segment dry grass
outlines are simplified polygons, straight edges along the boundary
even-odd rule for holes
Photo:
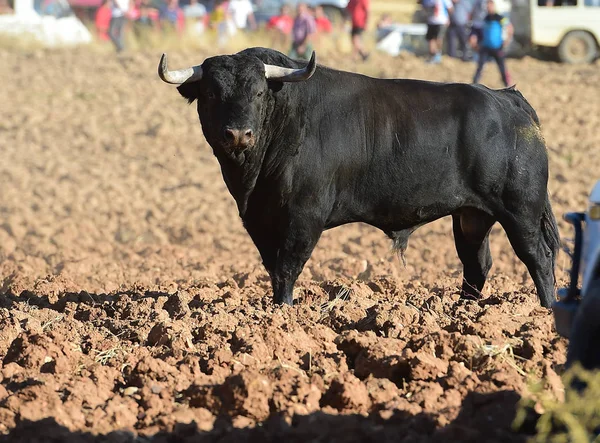
[[[392,0],[372,2],[371,9],[371,19],[369,25],[369,27],[374,29],[377,21],[382,14],[386,13],[390,15],[395,22],[404,23],[411,23],[413,15],[419,6],[415,1],[390,1]]]
[[[339,304],[348,300],[352,292],[351,288],[344,286],[342,287],[335,296],[334,298],[320,305],[320,309],[321,315],[321,320],[327,317],[328,314]]]
[[[61,314],[55,317],[42,324],[42,331],[44,332],[50,328],[56,323],[61,321],[64,317],[64,314]]]
[[[97,354],[95,360],[95,361],[103,365],[105,365],[112,359],[116,357],[120,354],[125,352],[121,346],[118,345],[103,351],[94,351],[98,353]]]
[[[14,51],[30,52],[35,50],[39,50],[43,48],[42,43],[30,36],[15,36],[7,34],[0,34],[0,49],[10,49]]]
[[[200,35],[188,33],[180,35],[173,32],[160,32],[153,30],[146,30],[128,33],[127,51],[158,50],[162,52],[183,51],[189,52],[194,51],[212,54],[235,53],[247,48],[259,46],[272,48],[287,54],[290,46],[277,43],[268,31],[262,30],[252,33],[239,32],[232,36],[224,43],[220,45],[217,33],[210,29]],[[338,30],[330,35],[322,36],[315,42],[314,47],[319,56],[343,53],[348,55],[351,51],[350,36],[343,30]],[[93,44],[100,47],[104,50],[112,51],[112,45],[107,42],[97,42]]]
[[[285,369],[290,370],[298,374],[302,377],[304,378],[308,378],[308,377],[305,371],[296,367],[283,362],[279,356],[277,356],[277,361],[278,361],[277,365],[272,369],[276,370],[281,369]]]
[[[475,358],[486,358],[490,361],[497,360],[504,362],[515,369],[521,376],[528,376],[517,363],[517,359],[521,359],[523,358],[514,354],[513,346],[509,343],[506,343],[502,345],[494,345],[481,342],[478,348],[478,354]]]

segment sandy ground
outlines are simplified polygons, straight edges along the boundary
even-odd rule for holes
[[[461,271],[446,218],[416,231],[408,247],[406,268],[391,254],[389,240],[375,229],[357,224],[326,231],[297,285],[295,307],[275,308],[271,302],[270,283],[222,180],[217,162],[203,138],[194,107],[187,106],[174,89],[160,82],[155,72],[160,53],[140,53],[117,56],[81,50],[18,53],[0,49],[0,146],[2,150],[0,214],[0,441],[281,441],[523,441],[527,436],[510,430],[516,406],[532,381],[541,379],[548,391],[560,398],[566,341],[557,337],[550,312],[540,307],[530,278],[498,227],[493,229],[492,250],[495,263],[482,301],[465,301],[458,298]],[[598,100],[599,66],[571,67],[529,59],[508,61],[518,87],[538,110],[551,159],[550,191],[556,215],[583,208],[600,166],[600,104]],[[470,81],[475,66],[449,60],[434,68],[408,55],[394,59],[376,55],[367,67],[339,59],[321,58],[321,63],[378,76]],[[172,67],[200,63],[206,54],[172,53]],[[491,86],[500,86],[497,71],[490,63],[482,81]],[[560,255],[558,280],[565,282],[566,255]],[[562,237],[572,237],[569,229],[560,221]]]

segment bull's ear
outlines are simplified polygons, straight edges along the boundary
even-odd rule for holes
[[[193,83],[184,83],[177,87],[177,89],[182,96],[187,99],[188,103],[192,103],[199,97],[198,85]]]

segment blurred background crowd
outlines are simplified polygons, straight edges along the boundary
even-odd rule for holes
[[[217,34],[217,45],[222,48],[230,38],[240,33],[252,34],[260,32],[268,35],[268,41],[264,44],[281,49],[298,59],[308,59],[319,41],[332,37],[334,33],[342,31],[349,22],[355,54],[365,60],[368,56],[360,37],[365,30],[369,13],[369,0],[339,0],[336,5],[327,4],[270,0],[259,0],[253,3],[249,0],[104,0],[97,9],[87,8],[83,13],[94,20],[96,31],[99,39],[113,42],[117,51],[123,50],[125,45],[125,34],[132,31],[139,40],[147,33],[175,33],[180,36],[192,34],[200,38],[207,33]]]
[[[263,31],[268,34],[270,46],[286,50],[292,57],[308,59],[313,49],[321,41],[338,37],[340,33],[348,33],[355,58],[365,60],[370,56],[362,39],[365,32],[370,33],[369,40],[379,42],[398,26],[392,13],[384,12],[374,15],[371,10],[370,0],[296,1],[273,0],[170,0],[72,0],[71,4],[81,17],[94,21],[98,39],[114,42],[117,52],[125,48],[125,34],[132,31],[139,40],[148,32],[161,33],[192,34],[200,37],[208,32],[216,33],[219,46],[224,46],[229,39],[239,33],[254,33]],[[484,21],[488,13],[488,0],[418,0],[411,22],[427,23],[427,32],[423,39],[427,42],[430,63],[440,62],[443,47],[449,56],[468,60],[477,59],[476,48],[481,39]],[[373,26],[368,30],[367,25],[370,20]]]
[[[224,51],[233,38],[244,39],[244,46],[268,46],[279,50],[294,58],[308,60],[314,50],[338,50],[346,45],[342,53],[351,53],[355,62],[366,61],[374,49],[395,56],[404,50],[424,57],[427,63],[438,64],[444,55],[464,61],[477,63],[473,80],[478,81],[484,62],[495,60],[505,85],[511,81],[505,62],[506,55],[518,54],[520,48],[549,48],[557,52],[560,60],[568,62],[591,62],[600,54],[598,43],[600,32],[600,0],[0,0],[0,30],[16,29],[19,23],[31,27],[33,22],[2,20],[19,9],[44,17],[63,18],[71,15],[91,37],[114,47],[117,53],[132,47],[164,47],[167,39],[183,47],[192,42],[202,42],[212,49]],[[50,40],[46,22],[44,40]],[[65,40],[77,40],[73,31]],[[63,32],[67,28],[64,23],[59,26]]]
[[[383,10],[371,11],[370,0],[311,0],[304,2],[292,0],[33,0],[34,9],[40,14],[57,16],[66,15],[72,10],[79,19],[88,26],[99,40],[112,42],[118,52],[125,49],[128,39],[134,38],[141,42],[150,35],[196,36],[199,40],[208,34],[217,35],[218,46],[223,47],[229,39],[239,33],[254,34],[259,32],[268,34],[268,45],[281,49],[298,58],[308,58],[311,51],[321,41],[339,38],[342,33],[348,35],[356,58],[365,60],[370,56],[363,40],[366,34],[370,46],[384,39],[402,20],[397,7],[390,1],[390,12]],[[468,42],[469,27],[478,25],[486,14],[486,0],[418,0],[412,9],[412,16],[406,22],[425,23],[442,28],[435,35],[440,47],[446,39],[449,55],[469,59],[473,45]],[[20,0],[0,0],[0,13],[9,13]],[[403,12],[411,10],[404,6]]]

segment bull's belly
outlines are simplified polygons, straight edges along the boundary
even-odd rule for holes
[[[354,222],[363,222],[385,231],[398,231],[408,229],[431,222],[454,213],[462,207],[468,206],[479,207],[478,202],[462,199],[455,196],[428,201],[419,202],[398,202],[392,201],[388,203],[366,204],[362,207],[356,207],[340,208],[331,215],[326,224],[326,229]]]

